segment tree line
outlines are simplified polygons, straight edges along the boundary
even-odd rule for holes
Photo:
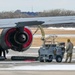
[[[74,16],[75,15],[75,11],[70,10],[66,10],[62,9],[64,10],[58,9],[54,10],[48,10],[50,11],[39,12],[38,16],[42,16],[46,17],[51,16]]]
[[[58,9],[54,9],[56,10],[52,10],[40,12],[35,12],[36,14],[35,16],[34,13],[28,14],[27,12],[25,13],[26,12],[21,12],[21,10],[17,10],[13,12],[14,11],[4,12],[0,12],[0,19],[9,18],[22,18],[35,17],[44,17],[57,16],[74,16],[75,15],[75,11],[70,10],[66,10],[62,9],[64,10]]]

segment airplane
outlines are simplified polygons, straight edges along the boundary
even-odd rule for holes
[[[58,17],[43,17],[29,18],[24,18],[10,19],[0,19],[0,28],[3,29],[0,36],[0,44],[4,50],[9,49],[11,49],[15,51],[22,52],[28,50],[28,47],[29,49],[32,43],[33,37],[33,35],[30,29],[25,26],[39,25],[45,25],[56,24],[60,24],[69,23],[67,24],[71,23],[75,23],[75,16],[60,16]]]
[[[27,26],[34,25],[40,25],[45,22],[41,21],[28,21],[26,22],[19,22],[15,23],[15,27],[4,27],[4,28],[1,34],[0,39],[0,44],[1,46],[4,50],[9,49],[13,49],[11,50],[22,52],[28,49],[31,45],[33,39],[33,35],[31,31],[31,30],[24,26],[27,25]]]

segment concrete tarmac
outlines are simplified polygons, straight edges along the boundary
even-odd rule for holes
[[[0,71],[0,75],[75,75],[75,71]]]
[[[8,60],[12,57],[10,56],[38,56],[38,47],[37,49],[33,48],[30,48],[32,49],[29,49],[25,52],[20,52],[22,53],[18,52],[17,52],[10,50],[9,49],[9,53],[7,55],[7,59],[3,61],[0,61],[0,75],[7,75],[5,74],[10,75],[50,75],[48,74],[55,75],[64,75],[62,74],[69,75],[74,75],[75,74],[75,70],[15,70],[13,67],[27,66],[34,66],[32,67],[36,66],[40,66],[39,65],[43,66],[47,65],[51,66],[49,65],[61,65],[59,66],[64,65],[75,65],[75,53],[73,53],[73,58],[72,63],[64,63],[64,59],[61,63],[57,63],[54,59],[53,62],[49,63],[48,62],[42,63],[38,61],[14,61]],[[14,69],[11,69],[12,68]]]

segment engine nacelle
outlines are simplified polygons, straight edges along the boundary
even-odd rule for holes
[[[1,39],[0,44],[2,47],[2,48],[7,49],[11,49],[17,51],[21,51],[19,52],[27,50],[31,45],[33,38],[32,32],[27,28],[26,27],[22,29],[24,30],[22,32],[18,30],[16,29],[18,28],[7,28],[2,31],[1,35]]]

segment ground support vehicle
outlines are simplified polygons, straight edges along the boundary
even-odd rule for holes
[[[49,44],[45,44],[41,47],[40,48],[38,51],[39,57],[39,61],[42,62],[52,62],[53,58],[54,60],[55,58],[56,62],[62,62],[63,57],[65,52],[65,44],[66,43],[62,42],[57,44],[53,43]]]

